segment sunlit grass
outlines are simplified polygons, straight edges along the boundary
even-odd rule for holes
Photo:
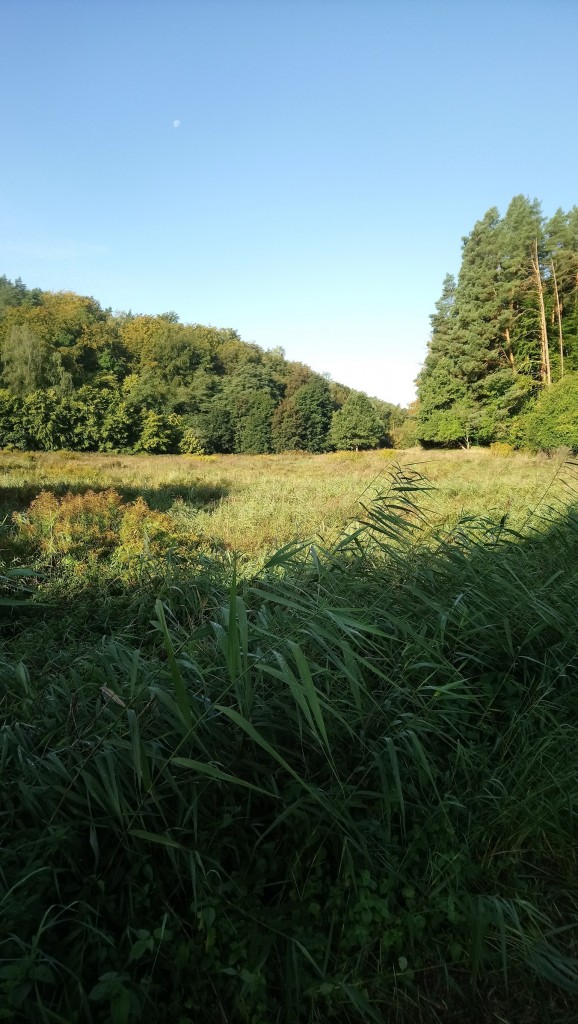
[[[275,456],[222,456],[207,458],[168,456],[111,456],[56,453],[0,453],[0,511],[8,515],[16,508],[22,510],[43,489],[64,493],[68,488],[114,488],[133,497],[142,492],[150,506],[166,511],[180,498],[178,515],[191,518],[191,530],[208,544],[256,557],[297,538],[320,536],[328,543],[337,535],[346,519],[355,514],[358,501],[380,490],[393,461],[418,467],[437,487],[431,510],[436,522],[454,523],[461,515],[507,512],[515,525],[540,501],[555,476],[560,459],[518,454],[505,458],[495,457],[488,449],[431,453],[416,449],[404,452],[386,451],[315,456],[292,452]]]

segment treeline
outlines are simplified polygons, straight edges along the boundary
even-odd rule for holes
[[[457,281],[448,273],[431,322],[432,330],[426,360],[417,381],[416,436],[425,445],[467,446],[501,441],[534,449],[562,446],[578,447],[578,206],[566,213],[560,208],[549,221],[543,217],[540,203],[520,195],[512,199],[504,218],[492,207],[463,240],[461,267]]]
[[[281,347],[268,350],[243,342],[235,330],[180,323],[175,312],[156,315],[114,314],[93,299],[70,292],[48,292],[0,277],[0,447],[43,450],[118,451],[160,453],[265,453],[296,449],[319,453],[334,448],[373,448],[392,444],[393,436],[404,420],[404,410],[328,380],[301,363],[287,360]]]

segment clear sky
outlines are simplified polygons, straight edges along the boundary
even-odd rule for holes
[[[0,272],[34,286],[94,295],[106,308],[152,313],[175,310],[183,321],[235,327],[244,339],[268,348],[282,344],[288,354],[343,382],[391,401],[405,403],[413,397],[413,379],[425,354],[430,320],[445,272],[459,270],[461,238],[492,204],[502,211],[517,192],[540,198],[546,214],[578,204],[578,154],[576,52],[578,3],[572,0],[201,0],[1,0],[0,83],[3,102],[0,171]]]

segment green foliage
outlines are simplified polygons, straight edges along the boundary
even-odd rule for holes
[[[19,277],[13,282],[8,279],[4,274],[0,278],[0,317],[8,307],[29,306],[40,305],[42,294],[40,289],[28,289]]]
[[[22,404],[15,394],[8,389],[2,388],[0,392],[0,447],[6,449],[15,447],[25,449],[28,443],[28,438],[22,423]]]
[[[41,450],[71,449],[74,445],[75,427],[75,412],[72,394],[56,388],[32,391],[24,397],[21,408],[21,422],[30,447]]]
[[[305,420],[303,412],[296,404],[294,394],[283,400],[276,409],[272,421],[272,443],[274,451],[279,452],[286,450],[297,450],[303,448],[305,433]]]
[[[141,431],[140,418],[134,407],[128,406],[113,379],[112,386],[104,380],[99,387],[84,385],[75,390],[52,387],[31,392],[20,398],[8,389],[0,389],[0,446],[5,447],[32,448],[45,451],[65,449],[83,451],[130,449]]]
[[[383,439],[383,427],[368,397],[362,393],[352,392],[346,400],[341,409],[334,412],[331,425],[330,436],[330,444],[338,450],[369,449],[378,447]]]
[[[178,418],[171,415],[165,415],[150,410],[143,415],[142,430],[136,446],[137,450],[149,453],[164,454],[178,449],[179,441]]]
[[[308,380],[287,397],[279,406],[273,418],[272,429],[273,446],[275,451],[292,450],[299,450],[317,453],[327,450],[328,438],[332,414],[332,402],[329,384],[325,379],[317,376],[311,376]]]
[[[418,438],[427,444],[456,445],[514,439],[523,440],[529,435],[517,421],[530,407],[537,387],[563,378],[564,373],[578,369],[578,207],[566,214],[560,210],[545,224],[539,202],[520,195],[513,198],[502,220],[492,207],[463,242],[462,261],[458,281],[448,274],[432,322],[432,333],[424,366],[418,377]]]
[[[28,291],[21,281],[11,282],[5,277],[0,280],[0,444],[51,451],[64,447],[78,451],[129,451],[159,454],[174,452],[240,453],[248,454],[295,449],[317,452],[326,450],[332,411],[344,402],[349,391],[341,385],[327,383],[304,364],[288,362],[282,349],[265,350],[242,341],[235,330],[180,323],[176,312],[157,315],[110,314],[92,298],[68,292]],[[382,419],[390,414],[379,410]]]
[[[390,418],[389,437],[394,448],[402,449],[414,447],[418,444],[420,431],[418,423],[418,416],[419,402],[411,403],[407,410],[401,410],[398,406],[399,412]]]
[[[181,453],[185,454],[200,455],[205,454],[203,447],[193,427],[184,427],[181,438],[179,442],[179,449]]]
[[[33,332],[27,324],[13,327],[5,340],[2,350],[3,379],[8,388],[17,396],[22,396],[36,390],[59,382],[62,377],[62,370],[58,356],[37,333]]]
[[[268,393],[260,392],[251,395],[246,404],[242,414],[237,422],[236,433],[235,450],[241,453],[250,454],[266,453],[271,451],[272,443],[272,418],[275,406],[273,398]]]
[[[5,1020],[64,1020],[82,1024],[141,1021],[267,1024],[272,1021],[336,1022],[484,1020],[498,1005],[501,1018],[516,1022],[572,1020],[578,986],[578,894],[572,809],[578,797],[572,751],[578,740],[578,702],[573,669],[578,653],[574,619],[578,534],[575,512],[566,508],[511,535],[504,519],[463,521],[437,536],[420,507],[427,482],[414,471],[393,470],[388,485],[327,551],[304,545],[278,551],[261,576],[243,582],[214,562],[200,560],[184,573],[168,566],[154,607],[149,580],[114,607],[115,636],[103,635],[99,619],[111,599],[108,585],[78,593],[75,612],[89,614],[92,631],[53,662],[33,641],[44,615],[57,630],[63,607],[14,608],[3,624],[0,681],[2,716],[2,951],[0,1003]],[[12,658],[14,635],[31,634],[27,664]],[[69,499],[48,505],[61,516],[81,509]],[[99,500],[116,515],[123,505],[110,495]]]
[[[303,418],[304,430],[302,438],[302,447],[307,451],[318,453],[326,450],[328,445],[328,435],[331,423],[333,409],[329,383],[324,378],[316,377],[305,384],[295,393],[294,398],[296,408]]]
[[[532,407],[521,417],[516,425],[516,440],[524,446],[532,450],[551,449],[564,446],[578,452],[578,373],[571,373],[549,388],[543,389]]]
[[[225,401],[220,398],[212,401],[206,408],[201,415],[196,418],[197,429],[204,449],[209,453],[229,453],[234,450],[235,436],[235,427],[232,414]]]

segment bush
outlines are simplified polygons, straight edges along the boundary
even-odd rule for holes
[[[408,417],[405,421],[397,426],[392,427],[390,434],[391,441],[395,449],[406,449],[415,447],[419,444],[418,429],[418,424],[415,417]]]
[[[183,431],[179,444],[179,450],[182,454],[201,455],[205,454],[203,446],[195,430],[190,427],[186,427]]]
[[[170,514],[151,510],[143,498],[139,497],[136,501],[125,507],[119,527],[118,548],[114,557],[121,562],[144,553],[149,555],[160,556],[182,543],[184,530]]]
[[[43,491],[31,503],[26,513],[14,513],[13,517],[19,536],[45,556],[56,556],[71,555],[77,558],[95,559],[112,550],[117,542],[122,513],[123,499],[114,489],[95,492],[90,490],[82,494],[69,493],[60,498],[49,491]]]
[[[493,442],[490,446],[491,454],[496,457],[500,457],[504,458],[512,455],[514,451],[513,446],[505,442]]]
[[[67,493],[61,498],[49,491],[43,491],[30,505],[26,513],[14,513],[13,518],[19,539],[45,557],[66,557],[79,561],[92,562],[112,553],[117,561],[124,562],[142,554],[160,557],[176,545],[187,551],[196,540],[187,529],[186,524],[168,514],[150,509],[142,496],[127,504],[113,488],[97,492],[90,490],[82,494]]]
[[[565,447],[578,452],[578,373],[572,373],[565,376],[562,380],[543,388],[533,407],[516,421],[514,426],[517,440],[523,446],[535,451]]]

